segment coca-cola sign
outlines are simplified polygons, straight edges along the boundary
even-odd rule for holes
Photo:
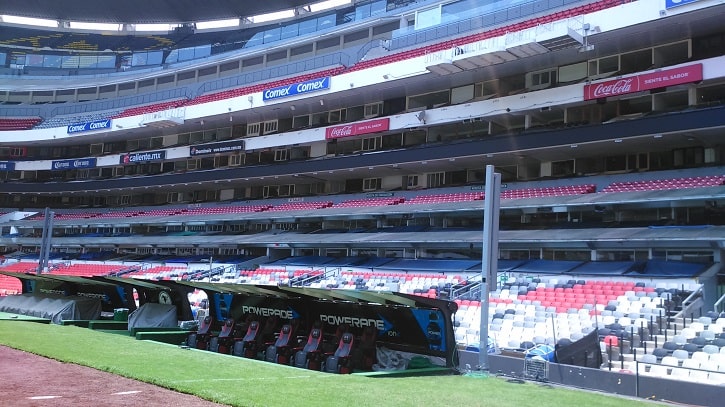
[[[325,139],[334,139],[354,136],[384,131],[389,129],[389,118],[381,118],[383,119],[378,119],[361,122],[352,123],[338,126],[328,127],[325,131]]]
[[[702,72],[702,64],[695,64],[686,66],[633,76],[611,80],[604,82],[585,85],[584,90],[584,100],[588,100],[597,99],[643,91],[670,86],[694,82],[701,81],[703,77]]]

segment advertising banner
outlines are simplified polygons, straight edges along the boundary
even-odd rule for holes
[[[80,159],[56,160],[52,161],[52,165],[51,166],[52,170],[82,169],[83,168],[92,168],[96,166],[96,158],[82,158]]]
[[[14,162],[4,161],[0,161],[0,171],[13,171],[15,168],[15,164]]]
[[[321,90],[329,89],[331,77],[326,77],[314,79],[307,81],[269,89],[263,90],[263,101],[267,101],[296,95],[308,93]]]
[[[379,132],[389,130],[389,126],[390,118],[381,118],[383,119],[378,119],[361,122],[352,123],[344,125],[329,127],[325,129],[325,139],[334,139],[354,136]]]
[[[694,82],[701,81],[703,77],[702,63],[687,66],[670,69],[644,74],[621,78],[598,83],[589,84],[584,86],[584,100],[598,99],[643,91]]]
[[[210,154],[225,153],[233,152],[244,151],[245,147],[245,143],[244,140],[236,140],[232,141],[195,145],[190,147],[190,156],[194,156]]]
[[[665,8],[668,9],[688,4],[695,2],[699,0],[665,0]]]
[[[146,162],[165,159],[166,155],[166,152],[162,150],[154,151],[132,153],[127,153],[121,155],[119,160],[120,164],[130,164]]]
[[[67,134],[70,134],[97,130],[110,129],[112,123],[111,119],[106,119],[104,120],[100,120],[88,122],[69,125],[67,128]]]

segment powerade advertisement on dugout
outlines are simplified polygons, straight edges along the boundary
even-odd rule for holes
[[[308,93],[316,91],[329,89],[330,85],[330,76],[326,77],[314,79],[307,81],[269,89],[263,90],[263,101],[267,101],[291,96]]]

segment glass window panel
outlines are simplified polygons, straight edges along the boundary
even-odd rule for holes
[[[281,27],[281,38],[284,39],[296,37],[298,34],[299,26],[300,25],[296,23],[283,27]]]
[[[335,16],[333,15],[326,15],[328,16],[323,16],[318,18],[317,21],[317,30],[321,30],[336,26],[335,25]]]
[[[362,20],[370,16],[371,8],[371,4],[367,4],[356,7],[355,12],[355,20],[358,21]]]
[[[162,64],[163,58],[163,51],[153,51],[147,53],[147,64],[150,65],[158,65]]]
[[[183,48],[185,49],[180,49],[178,52],[178,60],[181,61],[189,60],[194,59],[194,49],[192,48]]]
[[[264,33],[260,32],[261,33],[256,33],[252,38],[248,40],[244,47],[247,48],[253,47],[259,45],[261,45],[263,41],[263,37]]]
[[[25,65],[29,66],[42,67],[43,65],[44,59],[44,55],[30,54],[26,56],[25,61]]]
[[[316,31],[317,27],[317,19],[313,19],[311,20],[304,21],[299,23],[299,34],[302,35],[312,33]]]
[[[281,30],[280,28],[272,28],[274,29],[266,30],[264,33],[263,41],[264,43],[268,43],[278,41],[280,40]]]
[[[387,6],[387,2],[385,1],[377,1],[371,4],[370,15],[374,15],[386,12]]]
[[[201,58],[206,57],[211,55],[211,46],[209,43],[208,45],[204,45],[196,47],[195,46],[194,52],[195,58]]]
[[[137,53],[133,53],[131,64],[133,66],[142,66],[147,65],[147,53],[145,52],[135,52]]]

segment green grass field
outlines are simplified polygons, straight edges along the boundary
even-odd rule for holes
[[[556,388],[529,383],[523,384],[510,383],[503,379],[491,377],[485,378],[455,375],[414,377],[370,377],[327,374],[202,351],[183,349],[177,346],[139,340],[118,334],[110,334],[72,326],[64,326],[15,321],[0,321],[0,344],[58,360],[87,366],[183,392],[197,395],[205,399],[232,406],[373,406],[377,407],[430,406],[493,406],[497,407],[548,406],[610,406],[623,407],[648,404],[644,401],[638,401],[589,392]]]

